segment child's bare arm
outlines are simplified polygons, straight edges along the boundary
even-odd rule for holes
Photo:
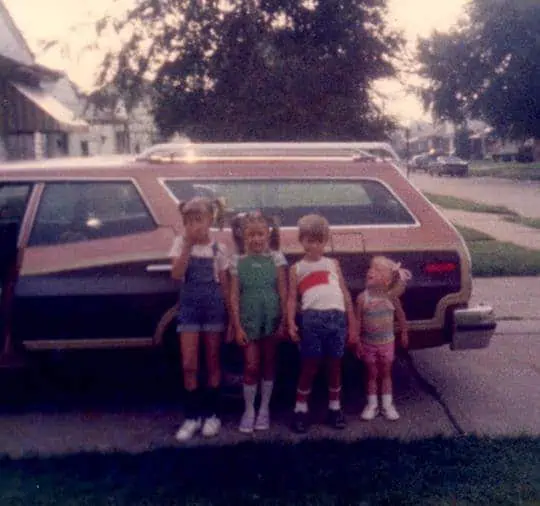
[[[297,279],[295,265],[293,265],[290,270],[289,275],[289,284],[287,308],[288,327],[291,338],[295,341],[299,341],[298,330],[295,319],[296,315],[297,307]]]
[[[279,333],[282,334],[286,332],[288,307],[287,286],[287,279],[286,270],[284,266],[277,267],[277,288],[280,301],[281,315],[281,321],[280,326]]]
[[[227,312],[229,316],[229,323],[228,328],[225,335],[225,342],[231,342],[234,337],[232,330],[232,318],[231,289],[231,281],[228,269],[219,271],[218,275],[219,281],[223,296]]]
[[[171,277],[176,280],[182,280],[186,271],[190,256],[192,247],[192,241],[187,237],[183,237],[182,242],[181,249],[179,255],[174,258],[172,264]]]
[[[364,301],[364,297],[362,293],[357,296],[356,303],[356,316],[357,326],[358,340],[356,350],[356,354],[359,359],[362,355],[363,350],[362,341],[362,329],[363,319]]]
[[[391,299],[395,309],[395,316],[397,321],[399,325],[401,336],[401,344],[403,348],[408,348],[408,329],[406,316],[402,306],[400,298],[395,296]]]
[[[240,317],[240,289],[238,275],[231,274],[230,291],[230,315],[234,329],[235,340],[241,345],[245,345],[247,343],[246,338],[247,337],[242,327]]]
[[[339,281],[340,286],[344,296],[345,308],[346,313],[348,322],[348,344],[356,344],[358,339],[357,324],[353,305],[350,293],[346,285],[338,260],[334,260]]]

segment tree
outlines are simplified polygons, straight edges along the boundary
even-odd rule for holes
[[[540,3],[536,0],[471,0],[466,18],[457,28],[446,34],[435,32],[431,37],[420,40],[418,47],[419,73],[428,83],[421,91],[425,106],[438,118],[461,123],[468,118],[483,120],[490,124],[501,137],[515,139],[540,138],[540,25]]]
[[[107,53],[102,64],[100,85],[112,84],[121,91],[128,107],[140,98],[143,83],[151,81],[156,94],[154,111],[157,124],[164,135],[181,132],[196,140],[241,140],[364,139],[381,137],[392,125],[392,120],[381,113],[370,98],[373,81],[396,74],[392,61],[402,42],[400,36],[386,27],[384,19],[386,0],[165,0],[136,0],[136,4],[123,19],[101,19],[97,26],[98,32],[113,31],[126,40],[119,51]]]

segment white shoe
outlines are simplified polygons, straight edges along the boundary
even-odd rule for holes
[[[201,429],[201,419],[199,418],[197,419],[186,419],[175,435],[176,439],[180,442],[184,442],[190,440],[195,434],[195,433]]]
[[[363,411],[361,415],[361,418],[366,421],[369,421],[374,419],[379,413],[379,409],[377,404],[367,404]]]
[[[239,431],[242,433],[248,434],[252,433],[254,429],[255,417],[255,411],[248,410],[244,412],[241,418],[239,426]]]
[[[390,404],[385,406],[383,404],[382,411],[384,416],[387,420],[394,421],[399,420],[400,416],[395,407],[394,404]]]
[[[213,416],[205,419],[203,426],[201,431],[203,436],[209,438],[217,436],[220,430],[221,426],[221,421],[217,416],[213,415]]]

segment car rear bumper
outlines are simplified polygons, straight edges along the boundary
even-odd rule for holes
[[[480,305],[463,309],[458,309],[454,311],[452,334],[450,345],[451,350],[481,349],[488,347],[496,328],[495,316],[492,306]]]

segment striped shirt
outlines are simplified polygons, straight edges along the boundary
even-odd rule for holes
[[[318,310],[323,311],[334,310],[345,311],[345,304],[344,295],[339,282],[339,278],[336,266],[335,261],[327,257],[324,257],[314,262],[303,260],[297,263],[294,267],[296,271],[298,292],[301,296],[302,301],[301,306],[302,310]]]
[[[371,294],[366,289],[363,294],[364,300],[362,318],[362,340],[368,343],[377,345],[390,343],[395,340],[394,331],[394,317],[395,307],[389,298],[385,295],[377,295]]]

